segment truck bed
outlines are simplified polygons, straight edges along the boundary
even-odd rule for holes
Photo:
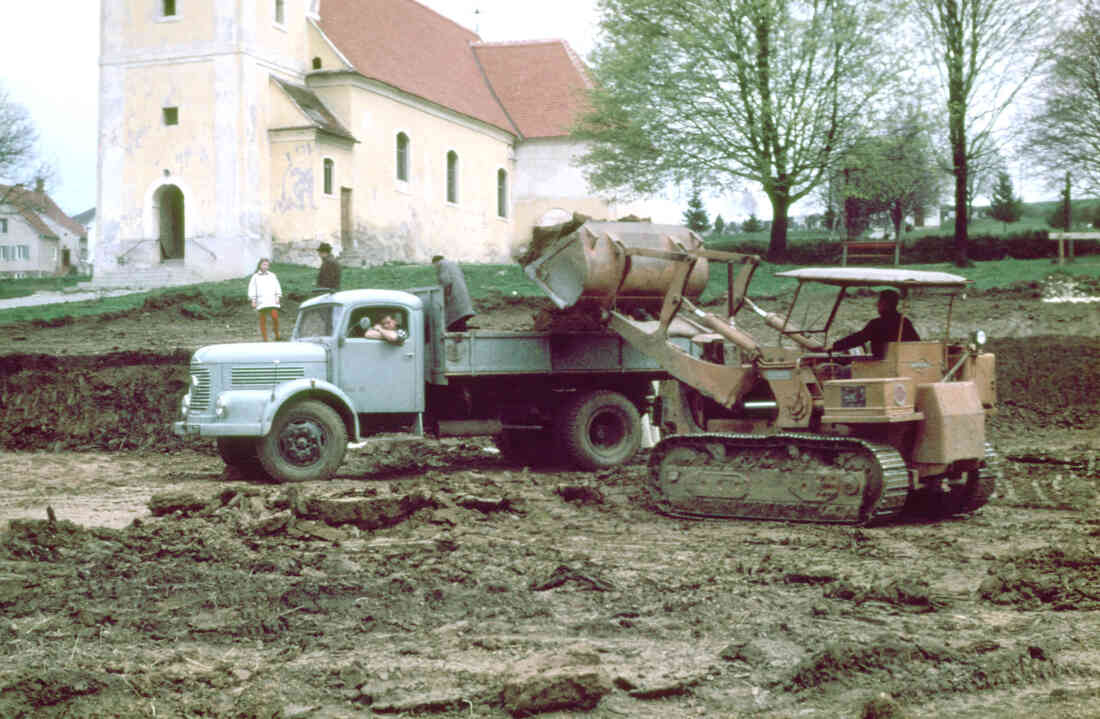
[[[656,362],[635,349],[618,335],[608,332],[584,332],[558,333],[534,331],[503,331],[476,330],[460,333],[443,333],[441,373],[450,376],[607,372],[618,373],[664,373]],[[685,339],[684,348],[689,346]]]

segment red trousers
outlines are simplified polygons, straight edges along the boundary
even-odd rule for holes
[[[265,318],[269,316],[271,317],[275,341],[280,341],[278,308],[272,307],[258,309],[259,326],[264,342],[268,341],[268,333]]]

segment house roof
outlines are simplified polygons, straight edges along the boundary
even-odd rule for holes
[[[313,126],[325,132],[348,139],[356,140],[351,134],[330,111],[320,98],[312,91],[307,88],[287,82],[276,77],[272,79],[278,84]]]
[[[41,235],[57,238],[56,232],[44,221],[48,218],[78,237],[86,237],[86,229],[63,212],[45,192],[33,191],[18,185],[14,186],[0,184],[0,202],[11,206]]]
[[[576,119],[587,106],[584,94],[592,85],[584,65],[567,43],[561,40],[502,43],[479,43],[473,47],[492,89],[523,136],[530,138],[566,136]]]
[[[95,220],[96,214],[96,208],[93,207],[89,209],[77,214],[71,217],[74,221],[86,227],[90,223]]]
[[[589,85],[583,64],[562,40],[507,43],[483,43],[477,34],[414,0],[325,0],[321,7],[320,30],[360,74],[514,134],[530,137],[566,135],[582,102],[578,90]]]

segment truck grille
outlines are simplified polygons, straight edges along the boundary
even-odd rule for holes
[[[190,408],[192,412],[205,410],[209,409],[211,396],[210,368],[192,365],[190,369],[190,373],[192,380],[192,384],[190,392],[191,398],[191,403]]]
[[[231,371],[231,385],[236,386],[270,386],[282,382],[304,377],[305,373],[304,367],[264,366],[266,367],[234,367]]]

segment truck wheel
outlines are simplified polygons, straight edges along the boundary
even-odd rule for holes
[[[297,482],[328,479],[341,464],[347,447],[347,433],[345,425],[335,410],[322,402],[307,400],[283,408],[277,415],[269,433],[258,441],[257,446],[260,464],[270,476],[279,482]]]
[[[630,460],[638,450],[641,438],[640,417],[636,407],[623,395],[615,391],[600,390],[581,394],[564,405],[559,413],[556,429],[566,456],[574,463],[584,469],[595,470],[618,466]]]

